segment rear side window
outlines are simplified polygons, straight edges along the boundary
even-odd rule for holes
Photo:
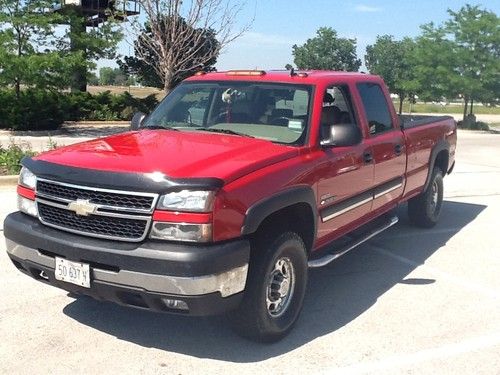
[[[356,85],[359,92],[364,106],[369,126],[370,134],[378,134],[392,129],[392,120],[385,96],[380,86],[374,83],[361,83]]]

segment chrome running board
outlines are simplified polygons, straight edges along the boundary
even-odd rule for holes
[[[309,260],[308,263],[309,268],[317,268],[325,266],[363,243],[392,226],[396,224],[399,220],[397,216],[392,216],[386,220],[376,227],[361,235],[355,238],[349,243],[338,250],[334,251],[333,253],[329,253],[317,259]]]

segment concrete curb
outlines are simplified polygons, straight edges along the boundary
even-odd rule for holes
[[[6,176],[0,176],[0,186],[13,186],[17,185],[19,175],[8,175]]]

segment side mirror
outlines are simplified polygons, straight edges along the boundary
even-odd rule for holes
[[[131,120],[130,126],[131,130],[137,130],[141,127],[144,120],[146,118],[146,114],[145,114],[141,112],[136,112],[133,116]]]
[[[336,124],[328,126],[327,125],[328,131],[321,140],[320,144],[324,147],[337,146],[353,146],[360,143],[362,139],[362,135],[360,130],[356,124]]]

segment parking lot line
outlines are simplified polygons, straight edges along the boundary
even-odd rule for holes
[[[369,247],[381,254],[392,258],[416,268],[423,268],[432,275],[440,278],[467,290],[483,295],[483,296],[495,299],[500,299],[500,292],[496,290],[455,276],[437,269],[429,265],[417,262],[397,254],[380,246],[369,243],[368,246]]]
[[[340,368],[332,368],[324,372],[330,374],[353,374],[372,373],[376,371],[390,370],[398,367],[409,366],[413,366],[423,362],[451,357],[500,345],[500,332],[496,332],[490,334],[468,339],[455,343],[444,345],[439,347],[426,349],[412,353],[396,355],[381,359],[377,361],[362,363]]]

